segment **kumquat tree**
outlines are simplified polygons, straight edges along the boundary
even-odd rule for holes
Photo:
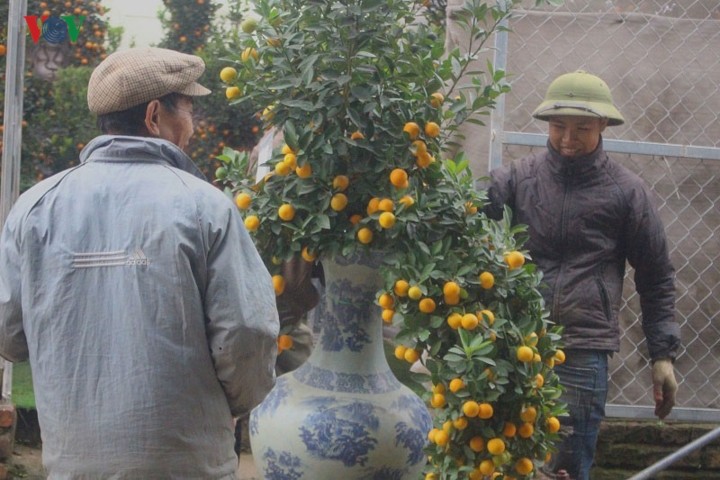
[[[258,0],[254,14],[244,25],[240,49],[220,73],[232,105],[250,102],[263,107],[264,126],[281,130],[285,142],[273,152],[268,173],[258,180],[248,169],[248,155],[228,149],[220,156],[237,205],[278,287],[282,286],[281,263],[300,256],[310,263],[327,257],[369,251],[382,254],[385,287],[375,296],[382,320],[399,328],[394,355],[409,364],[421,362],[429,373],[419,374],[428,388],[420,392],[434,416],[434,428],[428,433],[426,479],[532,479],[554,448],[565,407],[559,401],[560,387],[552,366],[564,360],[559,327],[548,320],[539,287],[542,277],[523,248],[527,233],[522,225],[514,225],[509,209],[502,220],[492,220],[482,212],[487,201],[485,192],[476,188],[467,157],[478,152],[460,152],[450,159],[445,156],[463,122],[477,122],[494,107],[496,99],[508,90],[504,73],[488,63],[481,72],[473,68],[517,2],[468,1],[456,18],[471,34],[472,42],[465,51],[445,52],[441,34],[424,18],[423,4],[401,0]]]

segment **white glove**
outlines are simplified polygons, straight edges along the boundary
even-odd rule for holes
[[[659,359],[653,362],[652,369],[653,392],[655,403],[655,415],[663,420],[671,411],[675,403],[675,396],[678,386],[674,374],[673,363],[668,359]]]

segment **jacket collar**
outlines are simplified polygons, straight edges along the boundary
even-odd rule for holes
[[[182,150],[172,143],[163,139],[148,137],[110,135],[101,135],[90,141],[80,153],[80,163],[93,161],[140,162],[162,162],[191,174],[203,180],[208,180],[194,163]]]
[[[601,137],[597,147],[594,151],[584,156],[571,158],[562,155],[556,150],[552,146],[549,141],[547,142],[548,156],[548,163],[553,174],[569,180],[580,181],[593,175],[599,170],[607,160],[603,147],[603,139]]]

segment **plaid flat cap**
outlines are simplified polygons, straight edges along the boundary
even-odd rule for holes
[[[93,72],[89,81],[87,95],[88,107],[91,112],[98,115],[122,111],[171,93],[178,93],[190,96],[198,96],[210,94],[210,90],[195,82],[205,70],[204,62],[200,57],[162,48],[149,47],[131,49],[113,53],[97,66]]]

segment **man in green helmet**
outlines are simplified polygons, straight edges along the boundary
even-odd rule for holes
[[[624,124],[623,117],[614,105],[609,88],[602,79],[582,71],[560,75],[550,85],[544,100],[533,113],[533,117],[549,123],[547,149],[495,170],[490,175],[488,216],[500,218],[505,204],[513,210],[513,223],[528,225],[529,238],[527,247],[533,260],[543,273],[543,294],[553,322],[562,325],[566,361],[554,368],[564,388],[563,399],[568,405],[570,417],[561,419],[565,433],[558,452],[548,465],[550,471],[566,470],[572,480],[587,480],[593,460],[600,422],[604,418],[608,384],[608,357],[619,350],[620,334],[618,315],[621,304],[626,261],[636,270],[634,278],[642,309],[642,323],[651,362],[655,414],[662,420],[673,408],[677,384],[674,376],[673,363],[680,348],[679,324],[675,320],[674,269],[670,261],[664,228],[655,206],[653,193],[639,177],[611,159],[603,149],[602,134],[606,127]]]

